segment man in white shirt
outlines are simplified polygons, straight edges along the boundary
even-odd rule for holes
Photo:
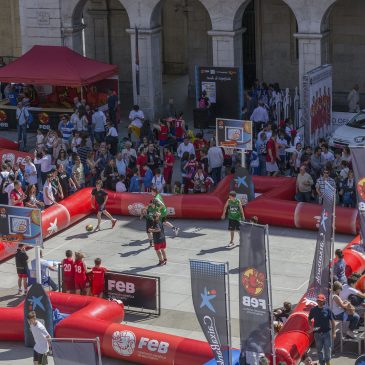
[[[39,164],[40,166],[41,172],[41,176],[42,184],[44,184],[46,180],[47,176],[47,174],[51,171],[52,167],[52,159],[50,154],[49,154],[47,149],[43,149],[41,153],[39,155],[35,149],[35,155],[34,164]]]
[[[190,157],[191,154],[195,155],[195,150],[194,146],[190,141],[188,137],[185,137],[183,141],[184,142],[180,144],[177,149],[177,154],[180,159],[181,159],[184,153],[184,152],[188,152]]]
[[[215,187],[218,184],[221,179],[221,172],[224,160],[224,158],[223,153],[221,148],[217,146],[213,146],[209,148],[207,158],[208,156],[208,161],[209,169],[211,169],[211,176],[214,182]]]
[[[46,181],[43,187],[43,200],[46,208],[55,204],[55,198],[53,192],[52,184],[51,182],[53,178],[53,174],[48,172]]]
[[[126,172],[128,161],[125,161],[122,156],[123,156],[122,153],[118,153],[116,156],[116,160],[115,160],[118,173],[121,176],[126,176]]]
[[[24,169],[24,173],[25,181],[29,184],[35,184],[35,186],[38,182],[37,171],[35,166],[32,161],[30,156],[26,156],[24,160],[23,159]]]
[[[49,342],[51,338],[50,334],[48,332],[45,327],[41,322],[37,320],[35,311],[29,312],[27,317],[28,323],[34,339],[35,344],[34,346],[33,361],[34,365],[43,364],[47,364],[47,354],[49,350]]]
[[[341,291],[339,295],[342,300],[346,300],[350,301],[349,298],[352,295],[356,296],[358,301],[358,305],[360,302],[364,302],[365,296],[365,294],[355,288],[355,286],[357,282],[357,278],[350,276],[347,280],[348,284],[343,285],[342,291]]]
[[[329,149],[328,144],[323,144],[321,150],[322,148],[322,152],[321,154],[325,162],[333,162],[335,159],[334,155]]]
[[[100,110],[100,108],[92,114],[92,123],[94,131],[94,135],[97,142],[102,143],[105,139],[105,129],[106,117],[103,111]]]
[[[254,110],[251,116],[251,120],[254,124],[255,129],[259,128],[261,123],[265,123],[265,124],[269,121],[269,117],[267,109],[264,107],[264,103],[261,101],[259,101],[258,105]]]
[[[135,149],[133,148],[132,147],[132,143],[130,141],[126,141],[125,143],[125,147],[122,151],[122,154],[123,158],[127,158],[128,160],[128,165],[129,163],[130,157],[133,156],[136,160],[137,158],[137,154]]]

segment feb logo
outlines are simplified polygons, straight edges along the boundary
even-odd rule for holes
[[[128,205],[128,211],[130,215],[135,216],[140,216],[142,212],[142,211],[145,207],[146,206],[142,203],[134,203],[130,205]]]
[[[49,115],[46,113],[44,112],[42,112],[38,114],[38,119],[41,124],[48,124],[49,122]]]
[[[135,348],[136,342],[136,337],[134,333],[130,331],[124,330],[126,331],[115,331],[112,336],[112,346],[115,351],[119,354],[125,356],[131,356],[133,353]]]
[[[5,111],[4,110],[0,110],[0,122],[3,122],[7,120],[7,115]]]
[[[248,268],[242,275],[242,284],[247,293],[252,296],[256,297],[260,295],[263,291],[264,289],[265,275],[262,273],[253,268]]]
[[[364,199],[365,201],[365,177],[360,178],[357,184],[357,189],[358,193],[363,201]]]

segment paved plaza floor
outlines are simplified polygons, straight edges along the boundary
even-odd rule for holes
[[[81,250],[86,254],[86,263],[91,266],[95,257],[102,257],[103,265],[112,270],[158,276],[161,278],[161,301],[162,311],[161,316],[156,318],[145,316],[127,315],[125,321],[132,325],[167,333],[205,340],[194,313],[191,295],[189,260],[191,258],[225,262],[229,261],[233,345],[239,347],[238,306],[238,245],[230,249],[223,247],[228,243],[227,221],[176,220],[175,224],[181,228],[179,236],[174,238],[173,232],[166,228],[168,264],[162,267],[157,266],[157,258],[153,248],[149,248],[149,244],[144,230],[145,224],[137,218],[129,217],[119,217],[116,227],[112,230],[108,221],[102,225],[102,231],[95,233],[86,232],[85,227],[88,223],[95,225],[97,220],[93,215],[45,242],[44,257],[49,260],[62,260],[66,249]],[[286,299],[296,304],[306,289],[313,259],[316,237],[316,232],[274,227],[270,227],[270,258],[272,278],[273,304],[278,307]],[[20,299],[16,294],[16,279],[14,259],[0,264],[0,306],[15,305]],[[21,344],[2,342],[0,346],[0,364],[31,364],[31,349],[24,348]],[[352,238],[351,236],[336,235],[336,248],[343,248]],[[355,360],[341,357],[332,364],[353,364]],[[124,364],[121,362],[105,358],[103,364]],[[32,249],[29,253],[31,259],[35,256]]]

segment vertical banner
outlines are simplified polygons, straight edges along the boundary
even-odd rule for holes
[[[268,264],[268,249],[266,243],[266,239],[267,235],[266,226],[256,225],[249,223],[242,223],[240,233],[239,272],[239,301],[241,356],[244,364],[255,364],[259,362],[259,358],[265,355],[270,357],[273,353],[273,337],[271,307],[271,289],[270,274]]]
[[[331,279],[330,274],[330,262],[332,258],[333,230],[333,224],[335,204],[335,189],[326,182],[324,191],[322,211],[319,222],[319,229],[317,239],[317,241],[310,278],[306,296],[307,300],[316,301],[318,294],[324,294],[328,300],[329,296],[329,291]]]
[[[316,146],[320,138],[327,138],[332,132],[332,65],[324,65],[310,71],[303,77],[304,99],[305,138],[306,145]]]
[[[228,272],[227,264],[223,263],[219,263],[197,260],[190,260],[191,283],[193,304],[197,318],[214,355],[217,365],[231,365],[229,347],[230,349],[230,337],[228,313],[226,289],[226,279]]]
[[[135,63],[136,81],[136,92],[138,97],[140,94],[140,75],[139,64],[140,66],[139,57],[139,34],[137,26],[135,28]]]
[[[357,198],[358,206],[358,210],[360,225],[360,231],[361,237],[364,242],[365,238],[365,163],[364,165],[365,157],[365,147],[351,147],[352,164],[356,183]]]

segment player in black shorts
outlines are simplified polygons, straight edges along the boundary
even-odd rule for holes
[[[155,250],[158,257],[159,261],[158,265],[161,266],[166,265],[167,261],[166,252],[165,253],[166,245],[166,240],[164,231],[163,224],[160,219],[160,214],[161,213],[157,212],[153,214],[153,224],[151,228],[149,228],[149,233],[150,231],[153,235],[153,241]]]
[[[151,248],[153,245],[153,234],[148,230],[154,226],[153,217],[154,213],[158,212],[158,208],[156,205],[156,200],[152,199],[148,206],[142,209],[140,219],[145,218],[146,222],[146,231],[149,241]]]

